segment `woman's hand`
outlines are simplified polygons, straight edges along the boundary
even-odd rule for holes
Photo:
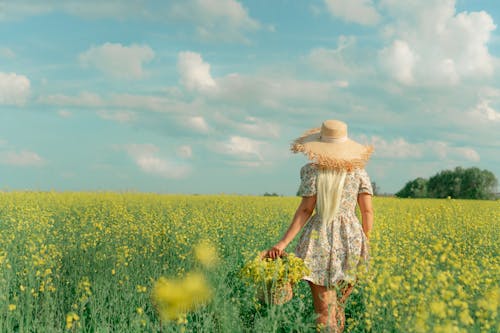
[[[270,258],[275,259],[283,255],[286,247],[293,239],[296,235],[307,222],[309,218],[312,214],[314,210],[316,202],[316,195],[309,197],[303,197],[301,202],[294,215],[292,222],[289,227],[282,239],[275,245],[270,249],[264,252],[263,258]]]
[[[366,232],[363,231],[364,235],[365,233],[365,238],[368,245],[369,247],[370,245],[370,231]]]
[[[268,250],[265,256],[266,257],[270,258],[275,259],[282,256],[284,254],[284,250],[286,246],[280,243],[278,243],[270,249]]]

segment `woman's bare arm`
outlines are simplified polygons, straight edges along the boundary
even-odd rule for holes
[[[359,204],[362,220],[362,227],[364,232],[369,240],[371,230],[373,226],[374,214],[372,206],[372,196],[368,193],[360,193],[358,196],[358,206]]]
[[[282,255],[285,248],[294,238],[302,228],[308,220],[312,214],[314,210],[316,202],[316,195],[309,197],[302,197],[302,200],[297,209],[290,225],[288,229],[282,238],[277,244],[267,251],[267,256],[273,259]]]

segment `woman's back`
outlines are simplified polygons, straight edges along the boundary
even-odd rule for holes
[[[316,214],[312,215],[304,227],[295,251],[296,255],[304,260],[311,270],[311,274],[303,278],[319,285],[333,285],[340,281],[351,281],[355,280],[357,267],[364,262],[368,266],[369,258],[369,251],[368,242],[355,212],[358,194],[363,193],[373,194],[370,180],[365,170],[358,168],[346,172],[337,213],[331,218],[327,220],[322,219],[321,211],[316,203]],[[317,195],[319,175],[321,171],[315,164],[310,163],[301,167],[301,183],[299,188],[298,195],[308,197]]]
[[[355,212],[358,193],[366,193],[373,194],[372,186],[368,175],[364,169],[357,168],[351,171],[346,172],[345,178],[343,182],[343,189],[341,190],[341,194],[339,208],[337,214],[339,216],[344,215],[352,216]],[[314,163],[308,163],[302,167],[300,172],[301,180],[301,184],[298,191],[298,196],[312,196],[317,194],[320,169]]]

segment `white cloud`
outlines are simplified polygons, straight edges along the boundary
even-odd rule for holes
[[[21,106],[25,104],[30,94],[30,80],[25,76],[14,73],[6,73],[0,72],[0,104],[12,105],[16,105]]]
[[[119,19],[143,17],[147,17],[151,14],[144,8],[144,1],[140,0],[131,0],[123,1],[117,0],[111,1],[89,0],[83,2],[80,0],[66,0],[58,4],[61,9],[73,15],[89,18],[115,18]],[[53,9],[57,9],[56,4]]]
[[[37,0],[17,0],[15,1],[1,1],[0,21],[20,19],[26,17],[46,14],[58,11],[76,16],[93,19],[109,18],[119,20],[144,20],[169,23],[174,22],[184,22],[189,27],[194,27],[195,31],[199,37],[205,40],[240,41],[247,41],[244,35],[245,32],[255,31],[263,27],[257,20],[250,17],[247,10],[238,0],[197,0],[169,1],[161,2],[149,0],[110,0],[106,1],[98,0],[67,0],[63,1],[57,0],[47,0],[42,2]]]
[[[121,123],[131,122],[135,119],[136,115],[134,112],[126,111],[123,110],[121,111],[100,110],[96,112],[99,117],[106,120],[110,120]]]
[[[191,146],[187,145],[182,145],[177,148],[177,154],[182,158],[191,158],[192,156],[193,155]]]
[[[263,160],[262,148],[263,142],[251,139],[246,137],[236,136],[231,136],[227,142],[222,142],[217,144],[215,148],[219,153],[230,155],[243,159],[253,158],[255,157],[260,160]]]
[[[193,89],[198,89],[196,98],[186,103],[181,96],[154,96],[126,94],[119,94],[101,95],[90,92],[82,92],[76,95],[58,94],[38,97],[37,103],[62,107],[84,107],[110,110],[115,109],[141,111],[148,110],[158,112],[186,114],[190,115],[197,114],[201,108],[207,112],[223,109],[234,109],[234,107],[255,108],[259,110],[273,109],[278,110],[299,109],[305,106],[309,107],[322,105],[335,100],[339,91],[348,86],[348,82],[341,80],[331,80],[320,81],[299,79],[281,74],[264,76],[249,76],[237,74],[232,74],[219,78],[213,78],[207,69],[209,65],[201,60],[203,71],[195,70],[191,67],[185,65],[186,70],[181,81]],[[206,124],[206,120],[192,116],[183,119],[179,118],[179,122],[185,122],[185,126],[206,134],[211,128]],[[250,132],[257,126],[248,121],[249,125],[243,126]],[[272,133],[275,129],[268,128]]]
[[[380,15],[374,7],[372,0],[324,0],[326,6],[329,11],[333,16],[341,18],[349,22],[352,22],[364,25],[373,25],[377,24],[380,20]]]
[[[480,156],[474,149],[467,147],[453,147],[448,144],[444,142],[429,142],[428,147],[435,154],[441,159],[443,160],[447,159],[452,160],[458,160],[460,161],[464,159],[469,161],[478,162],[480,161]]]
[[[469,111],[469,115],[476,119],[480,120],[484,120],[494,122],[500,121],[500,112],[497,111],[490,105],[491,101],[484,99],[483,100],[482,99],[470,113]]]
[[[15,58],[16,56],[16,54],[10,48],[4,47],[0,47],[0,57],[11,59]]]
[[[210,130],[210,128],[203,117],[199,116],[193,116],[186,119],[185,120],[184,125],[187,127],[200,133],[208,133]]]
[[[122,147],[132,156],[146,155],[150,155],[155,154],[159,152],[159,148],[153,144],[128,144]],[[122,148],[119,146],[115,147],[118,148]]]
[[[474,148],[466,147],[459,147],[453,146],[446,142],[430,140],[418,143],[410,143],[402,138],[397,138],[392,141],[388,141],[378,136],[372,136],[370,139],[365,136],[360,137],[361,142],[368,142],[373,145],[375,149],[374,156],[386,159],[411,159],[436,158],[440,160],[446,160],[459,161],[466,160],[476,162],[480,161],[480,156]]]
[[[186,167],[176,165],[170,161],[154,156],[149,156],[143,155],[135,158],[135,162],[141,169],[147,173],[155,174],[161,176],[165,178],[170,178],[177,179],[186,177],[189,171]]]
[[[106,108],[114,108],[136,110],[148,110],[158,112],[180,112],[178,113],[192,112],[199,109],[197,102],[187,103],[166,97],[142,95],[124,94],[112,94],[105,96],[101,96],[95,93],[89,92],[81,92],[80,94],[71,96],[72,95],[59,94],[44,96],[40,96],[37,101],[38,103],[48,105],[64,107]]]
[[[346,65],[345,61],[341,55],[341,50],[335,49],[316,48],[311,50],[307,57],[310,64],[316,68],[320,71],[327,71],[327,72],[339,75],[345,75],[346,73],[350,73],[351,69],[348,65]]]
[[[79,55],[79,61],[84,66],[94,67],[102,72],[118,78],[128,78],[137,79],[144,76],[143,64],[151,61],[155,55],[154,51],[147,45],[137,45],[133,44],[129,46],[124,46],[120,44],[106,43],[97,47],[92,47],[85,52]]]
[[[14,1],[5,1],[1,2],[0,20],[6,20],[19,19],[25,17],[41,15],[56,11],[62,11],[72,15],[88,18],[110,18],[121,19],[143,17],[150,17],[149,13],[144,6],[144,1],[140,0],[136,0],[120,1],[116,0],[112,1],[88,0],[84,1],[78,0],[67,0],[63,1],[55,0],[40,1],[36,0],[18,0]]]
[[[280,134],[280,129],[278,125],[263,120],[258,118],[252,117],[246,117],[245,122],[237,124],[235,128],[240,129],[244,132],[256,136],[278,138]]]
[[[34,152],[24,150],[20,152],[8,151],[0,152],[0,164],[4,164],[14,166],[26,167],[29,166],[41,166],[45,164],[44,159]]]
[[[305,103],[320,104],[333,99],[337,90],[345,87],[346,81],[323,81],[301,80],[289,77],[277,76],[245,76],[238,74],[229,74],[231,75],[216,79],[218,89],[207,92],[208,96],[220,101],[241,105],[250,106],[261,105],[267,108],[281,108],[286,104],[297,106],[301,103]]]
[[[216,114],[214,119],[217,123],[225,128],[230,128],[231,130],[258,137],[273,138],[278,138],[280,135],[280,126],[276,124],[266,120],[260,118],[252,117],[248,116],[244,118],[244,121],[234,121],[230,119],[219,113]]]
[[[373,145],[375,149],[374,156],[386,158],[418,158],[422,157],[423,153],[422,148],[418,145],[408,143],[404,138],[398,138],[392,141],[387,141],[380,137],[376,136],[372,136],[369,142]],[[365,137],[363,137],[363,141],[367,141]]]
[[[190,104],[171,98],[159,96],[136,95],[130,94],[112,94],[107,100],[107,105],[111,107],[116,107],[128,109],[145,110],[149,110],[157,112],[178,112],[183,113],[199,109],[199,107],[196,103]]]
[[[200,54],[188,51],[186,52],[180,52],[178,56],[178,65],[177,65],[181,78],[181,83],[189,90],[201,90],[201,91],[213,88],[217,85],[216,84],[210,73],[210,64],[204,62]]]
[[[38,103],[51,105],[56,106],[63,106],[86,107],[101,107],[105,105],[105,104],[101,97],[97,94],[89,92],[82,92],[76,96],[70,96],[62,94],[58,94],[45,96],[40,96],[38,99]]]
[[[30,151],[26,150],[17,151],[10,146],[8,141],[0,138],[0,164],[23,167],[34,166],[36,167],[43,166],[46,162],[40,155],[35,152]]]
[[[265,161],[227,161],[227,164],[245,168],[260,168],[266,166],[271,166],[272,164],[271,162]]]
[[[416,60],[416,56],[405,41],[395,40],[390,47],[387,47],[381,50],[380,55],[382,64],[392,76],[400,82],[406,84],[411,84],[414,80],[413,73]]]
[[[282,145],[278,148],[273,145],[274,141],[269,141],[257,140],[238,135],[232,135],[226,141],[210,142],[207,143],[207,148],[219,154],[229,156],[233,158],[224,161],[225,164],[244,168],[250,168],[270,166],[277,162],[282,162],[290,158],[290,154],[288,149],[283,149]]]
[[[18,1],[3,1],[1,4],[0,17],[0,21],[7,20],[22,18],[22,17],[43,14],[51,11],[52,6],[44,2],[45,3],[36,2],[32,0],[20,0]]]
[[[455,0],[434,0],[430,1],[410,0],[406,1],[392,0],[383,0],[380,4],[394,18],[393,22],[386,26],[384,32],[389,45],[380,51],[380,61],[391,76],[403,84],[423,85],[427,86],[438,85],[454,85],[467,78],[484,78],[492,75],[494,71],[494,58],[490,55],[487,45],[491,38],[491,33],[496,27],[491,16],[485,11],[455,13]]]
[[[245,41],[246,40],[243,34],[244,31],[254,31],[261,28],[261,24],[249,16],[247,10],[242,6],[240,2],[233,0],[186,0],[173,4],[169,10],[169,15],[172,20],[184,21],[195,25],[198,36],[205,40]]]
[[[338,39],[336,48],[332,49],[322,48],[313,48],[305,58],[306,62],[316,70],[319,74],[327,74],[342,80],[337,82],[339,87],[347,87],[350,83],[345,79],[350,79],[361,76],[364,78],[373,72],[373,66],[365,61],[360,61],[359,56],[363,52],[356,47],[357,42],[355,36],[345,36],[341,35]]]
[[[147,173],[160,176],[169,179],[179,179],[187,177],[191,170],[191,166],[158,156],[159,152],[159,148],[152,144],[129,144],[123,147],[141,170]]]
[[[483,98],[494,97],[500,97],[500,88],[491,87],[489,86],[484,86],[486,87],[482,87],[479,92],[479,96]]]
[[[349,83],[344,80],[335,80],[319,81],[298,79],[289,76],[285,76],[281,73],[276,75],[270,74],[266,76],[260,75],[243,75],[236,73],[217,78],[212,77],[210,70],[210,64],[204,61],[200,54],[192,52],[181,52],[179,56],[178,67],[180,75],[180,81],[188,90],[195,91],[202,97],[209,98],[205,100],[201,99],[202,107],[206,107],[205,102],[214,103],[221,103],[226,106],[235,106],[254,107],[258,105],[263,108],[283,109],[285,105],[292,105],[296,107],[303,103],[308,104],[320,104],[334,99],[337,90],[348,87]]]
[[[57,112],[60,117],[64,118],[68,118],[72,116],[72,112],[71,112],[67,110],[60,110]]]
[[[479,162],[480,160],[480,156],[478,152],[471,148],[461,147],[457,147],[459,148],[453,148],[455,149],[454,153],[458,155],[457,156],[465,158],[465,159],[470,161]]]

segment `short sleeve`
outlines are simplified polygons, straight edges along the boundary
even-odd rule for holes
[[[307,197],[316,195],[316,183],[317,173],[315,168],[310,164],[306,164],[301,168],[300,173],[301,182],[297,194],[298,196]]]
[[[367,193],[371,195],[373,195],[373,191],[371,181],[365,169],[360,169],[359,174],[360,179],[360,183],[358,193]]]

